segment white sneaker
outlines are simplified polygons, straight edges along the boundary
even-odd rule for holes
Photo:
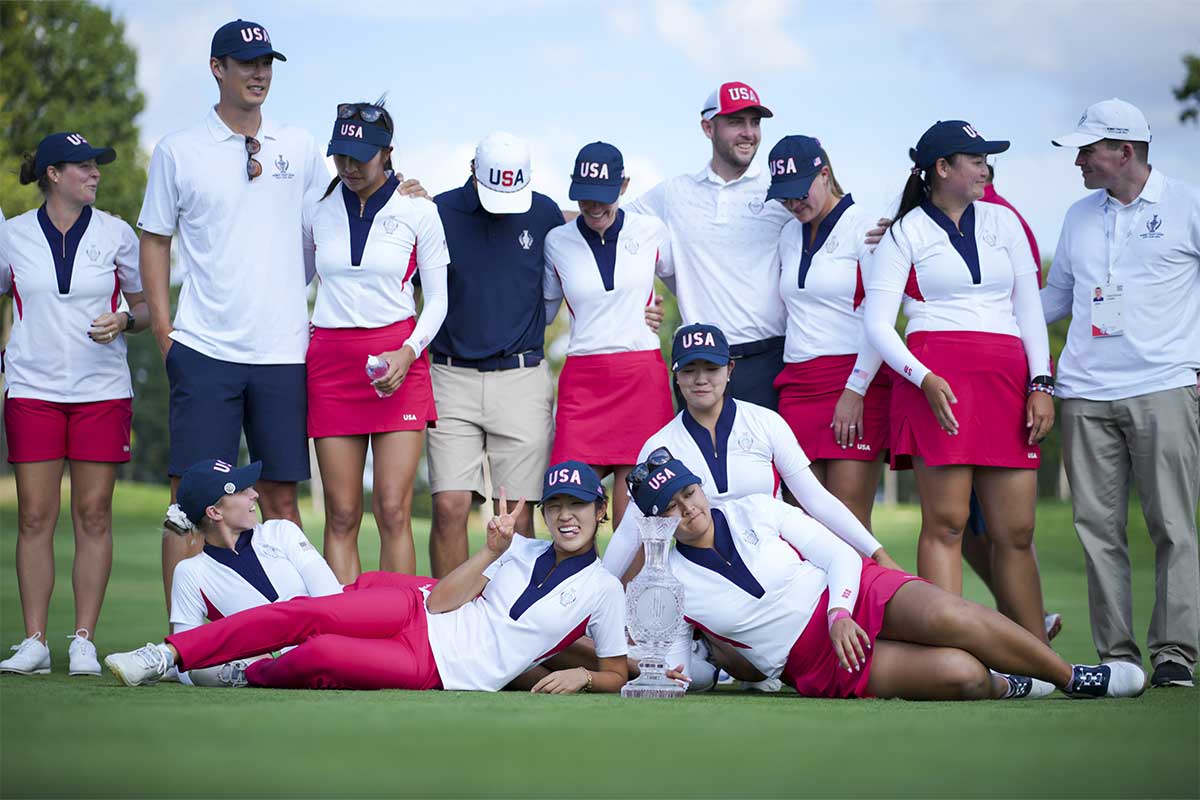
[[[1062,618],[1061,614],[1055,613],[1049,613],[1044,615],[1044,625],[1046,634],[1048,640],[1052,640],[1061,632],[1062,626]]]
[[[1110,661],[1096,666],[1080,665],[1073,665],[1073,678],[1069,689],[1063,689],[1064,693],[1073,698],[1095,698],[1102,697],[1117,698],[1136,697],[1142,694],[1145,688],[1145,673],[1139,665],[1123,661]]]
[[[101,676],[101,668],[94,643],[88,637],[89,632],[85,629],[78,629],[74,634],[68,637],[71,641],[69,648],[69,676]]]
[[[128,686],[148,685],[156,683],[164,677],[172,665],[172,660],[165,645],[150,643],[134,651],[111,654],[105,658],[105,663],[113,674]]]
[[[17,653],[8,659],[0,661],[0,672],[9,672],[30,675],[39,675],[51,673],[51,657],[49,648],[42,639],[42,633],[38,632],[22,641],[19,645],[10,648]]]

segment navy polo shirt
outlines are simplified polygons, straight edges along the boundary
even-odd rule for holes
[[[448,271],[448,312],[444,323],[428,348],[432,353],[461,359],[478,360],[527,353],[543,354],[545,315],[542,290],[544,263],[544,239],[547,232],[565,222],[555,201],[534,191],[530,210],[524,214],[492,215],[481,206],[472,178],[464,186],[435,196],[451,259]]]

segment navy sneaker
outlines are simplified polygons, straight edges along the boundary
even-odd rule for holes
[[[1145,675],[1140,666],[1129,662],[1117,661],[1094,666],[1073,665],[1073,676],[1070,686],[1062,690],[1071,698],[1134,697],[1139,696],[1145,689]]]
[[[1189,668],[1177,662],[1165,661],[1155,667],[1151,680],[1151,687],[1160,688],[1176,686],[1192,688],[1194,685],[1193,673]]]

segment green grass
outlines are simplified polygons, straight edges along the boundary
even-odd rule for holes
[[[128,690],[109,675],[96,679],[66,677],[66,636],[71,630],[71,527],[60,521],[57,545],[59,583],[50,614],[55,673],[47,677],[0,676],[0,796],[512,796],[810,796],[1197,797],[1200,709],[1196,690],[1154,690],[1135,700],[1080,702],[1058,697],[1038,702],[926,703],[806,700],[787,692],[772,697],[723,692],[667,703],[625,701],[611,696],[536,697],[518,693],[318,692],[194,689],[172,685]],[[121,485],[117,490],[116,563],[98,635],[102,653],[160,639],[164,626],[157,525],[166,497],[161,488]],[[1065,629],[1054,645],[1068,660],[1093,661],[1082,559],[1066,505],[1046,504],[1039,509],[1038,544],[1048,608],[1064,613]],[[0,498],[0,643],[7,646],[23,637],[14,570],[15,506]],[[1153,596],[1152,553],[1139,513],[1131,513],[1137,628],[1144,633]],[[914,565],[917,513],[911,507],[877,512],[879,537],[903,564]],[[365,565],[377,564],[377,539],[369,519],[361,538]],[[428,525],[415,524],[422,569]],[[319,544],[320,520],[308,511],[309,536]],[[969,581],[967,594],[985,601],[981,585]]]

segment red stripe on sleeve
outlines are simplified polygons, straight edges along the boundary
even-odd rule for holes
[[[403,279],[402,284],[407,284],[412,277],[417,267],[417,244],[415,241],[413,247],[410,257],[408,267]]]
[[[861,266],[861,261],[856,264],[856,287],[853,302],[853,310],[857,311],[861,305],[865,298],[865,289],[863,281]]]
[[[10,272],[13,297],[19,319],[23,318],[23,304],[18,289],[14,271],[11,263],[9,267]]]
[[[924,302],[925,300],[919,286],[915,269],[915,265],[910,265],[910,271],[905,289],[905,294],[915,300]]]
[[[535,661],[540,662],[555,655],[564,650],[575,641],[585,634],[587,625],[590,620],[590,614],[564,638],[550,650],[538,657]]]
[[[119,277],[115,269],[113,273],[114,279],[114,288],[110,303],[112,312],[116,312],[119,306],[120,297],[121,293]]]

